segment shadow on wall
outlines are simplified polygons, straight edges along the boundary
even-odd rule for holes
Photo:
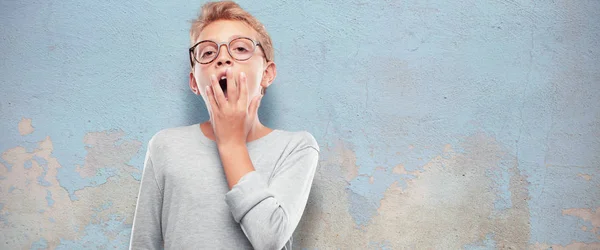
[[[259,109],[258,113],[261,123],[266,126],[271,128],[275,128],[280,129],[273,123],[275,123],[274,114],[275,107],[272,105],[276,105],[275,99],[274,97],[276,93],[273,90],[273,86],[275,86],[276,85],[271,85],[268,89],[267,93],[264,96],[261,102],[261,107],[259,107]]]

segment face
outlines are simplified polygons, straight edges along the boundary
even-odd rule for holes
[[[242,61],[234,59],[227,50],[227,47],[223,45],[219,49],[218,56],[211,62],[205,65],[194,61],[194,66],[190,75],[190,87],[194,93],[202,95],[204,101],[210,113],[210,103],[207,98],[206,93],[206,86],[210,86],[210,77],[214,74],[219,79],[225,75],[225,69],[230,68],[233,73],[235,79],[227,79],[227,81],[233,80],[238,82],[240,72],[244,72],[247,76],[248,92],[248,105],[255,96],[260,95],[261,89],[269,86],[276,76],[275,64],[272,62],[266,62],[263,51],[258,45],[250,58]],[[206,26],[199,35],[198,39],[192,45],[200,41],[208,40],[229,45],[230,40],[240,37],[246,37],[257,41],[258,33],[248,25],[240,21],[220,20],[212,23]],[[227,97],[225,85],[223,83],[222,88]],[[232,51],[237,45],[233,45]]]

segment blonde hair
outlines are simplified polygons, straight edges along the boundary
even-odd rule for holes
[[[243,22],[247,24],[257,32],[259,37],[257,39],[264,52],[266,61],[273,61],[274,57],[274,51],[271,39],[264,26],[253,16],[244,10],[236,3],[232,1],[224,1],[220,2],[209,2],[203,5],[201,9],[201,12],[197,19],[193,20],[190,31],[190,37],[192,45],[198,38],[201,32],[205,27],[213,22],[220,20],[234,20]]]

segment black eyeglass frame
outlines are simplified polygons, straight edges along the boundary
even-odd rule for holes
[[[221,50],[220,49],[222,45],[225,45],[227,49],[228,54],[234,59],[238,61],[244,61],[248,60],[254,56],[254,54],[249,57],[249,58],[242,60],[237,59],[233,56],[231,55],[230,48],[230,44],[234,41],[238,40],[239,39],[245,39],[250,40],[253,44],[254,50],[253,48],[253,53],[255,52],[256,48],[256,47],[260,47],[264,55],[264,49],[261,44],[253,39],[246,37],[237,37],[227,42],[219,43],[209,40],[204,40],[197,43],[191,47],[189,49],[189,57],[192,69],[194,65],[194,61],[201,64],[209,64],[211,63],[218,58],[219,55]],[[215,44],[217,44],[217,53],[215,57],[211,61],[204,63],[197,61],[193,54],[194,51],[197,46],[205,42],[211,42]],[[268,62],[268,58],[267,60],[266,55],[265,53],[265,58]]]

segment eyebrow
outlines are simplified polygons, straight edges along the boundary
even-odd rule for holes
[[[257,39],[250,37],[252,36],[237,35],[233,35],[228,38],[228,41],[230,41],[234,39],[242,37],[247,38],[249,38],[255,41],[257,40]],[[209,39],[202,39],[204,40],[200,40],[197,42],[209,41],[216,42],[215,40]]]

